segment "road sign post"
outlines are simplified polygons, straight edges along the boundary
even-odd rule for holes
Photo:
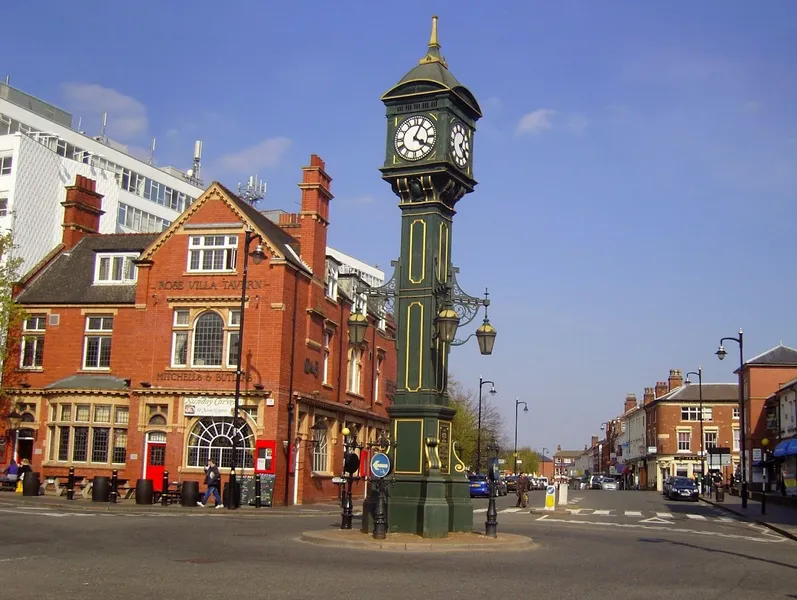
[[[373,477],[377,479],[377,484],[378,496],[374,516],[373,539],[386,539],[387,525],[384,488],[384,478],[389,474],[391,466],[389,457],[383,453],[376,453],[371,457],[370,468]]]

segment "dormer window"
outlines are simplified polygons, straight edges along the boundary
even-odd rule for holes
[[[238,236],[216,235],[206,235],[202,236],[189,236],[188,272],[218,272],[233,271],[235,267],[238,242]]]
[[[103,285],[112,284],[133,284],[136,280],[137,268],[133,261],[138,257],[138,253],[97,253],[95,263],[95,269],[94,284],[99,284]]]
[[[365,292],[357,294],[355,301],[355,312],[362,314],[367,316],[367,296]]]
[[[339,271],[339,266],[335,263],[328,260],[326,264],[326,296],[333,300],[337,300]]]

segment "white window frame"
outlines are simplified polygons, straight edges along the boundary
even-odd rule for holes
[[[358,395],[361,394],[362,368],[363,350],[352,346],[349,351],[349,362],[347,372],[347,392]]]
[[[327,297],[337,302],[338,293],[339,271],[339,265],[333,262],[328,260],[326,267],[326,297]]]
[[[740,428],[734,427],[732,430],[732,451],[739,452],[741,448],[741,439]]]
[[[23,333],[20,356],[20,368],[28,370],[38,370],[43,368],[43,356],[47,316],[43,314],[32,314],[23,323]],[[24,365],[27,348],[29,344],[33,345],[31,356],[33,357],[33,362],[29,365]],[[41,361],[37,364],[36,357],[37,353],[41,353]]]
[[[677,453],[687,453],[691,452],[691,445],[692,431],[677,431]],[[685,442],[681,439],[681,435],[688,436]],[[687,447],[681,447],[685,443]]]
[[[193,273],[234,272],[236,267],[238,243],[238,236],[234,235],[220,234],[222,235],[201,235],[189,236],[189,244],[187,256],[187,272]],[[207,252],[213,253],[221,250],[223,258],[221,268],[216,268],[211,264],[210,268],[204,268],[205,256]],[[223,239],[223,243],[217,244],[206,245],[206,241]],[[196,266],[192,267],[193,262],[192,258],[197,255]]]
[[[312,473],[329,473],[329,445],[328,428],[320,429],[311,429],[313,437]],[[327,419],[319,415],[315,415],[315,423],[317,424]]]
[[[716,430],[704,430],[703,435],[704,435],[703,446],[705,453],[711,448],[717,448],[719,445],[719,432]]]
[[[94,285],[108,285],[135,284],[137,280],[137,267],[133,262],[140,254],[133,251],[133,253],[96,253],[95,258]],[[114,263],[118,260],[121,261],[120,279],[113,278]],[[101,278],[103,261],[107,261],[107,271],[105,280]]]
[[[700,412],[698,406],[681,406],[681,422],[691,422],[700,420]]]
[[[739,420],[740,418],[740,411],[739,407],[733,407],[732,411],[732,419],[735,420]]]
[[[8,216],[9,212],[8,208],[9,204],[9,197],[4,195],[0,195],[0,218]]]
[[[174,311],[172,326],[172,341],[170,359],[170,366],[174,368],[221,369],[237,369],[237,354],[231,357],[232,340],[235,335],[240,336],[240,309],[230,309],[200,310],[191,315],[191,310],[181,308]],[[216,365],[194,364],[194,351],[196,332],[196,324],[200,317],[209,312],[213,312],[221,318],[223,323],[222,362]],[[177,352],[179,340],[185,340],[185,362],[179,362]]]
[[[707,421],[712,422],[713,420],[713,407],[711,406],[705,406],[704,404],[702,411],[703,422]]]
[[[322,383],[330,386],[329,379],[331,364],[330,362],[331,358],[331,352],[332,332],[325,330],[323,336],[323,376]]]
[[[375,367],[374,394],[374,402],[378,403],[382,403],[381,396],[381,376],[382,366],[384,361],[384,357],[379,353],[376,358]]]
[[[354,311],[363,315],[367,317],[367,294],[364,292],[357,294],[355,301]]]
[[[83,370],[103,371],[107,371],[111,369],[111,364],[112,338],[114,315],[87,315],[85,323],[83,361]],[[98,353],[97,357],[98,365],[94,366],[87,364],[89,341],[94,338],[98,338]],[[102,349],[104,342],[109,345],[108,353],[109,351],[108,366],[103,366],[99,365],[102,354]],[[100,319],[99,328],[93,328],[91,322],[96,319]],[[108,321],[110,321],[110,327],[106,326]]]
[[[0,176],[10,175],[12,171],[13,167],[13,155],[8,154],[0,156]]]

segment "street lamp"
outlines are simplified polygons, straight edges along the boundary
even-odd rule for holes
[[[746,509],[748,504],[747,497],[746,441],[746,422],[744,404],[743,375],[744,362],[743,345],[743,332],[741,328],[737,337],[722,337],[716,354],[720,361],[724,359],[727,353],[723,346],[723,341],[733,341],[739,344],[739,354],[740,360],[738,372],[738,387],[740,416],[741,470],[741,507]]]
[[[514,459],[513,474],[517,477],[518,455],[517,447],[518,427],[518,409],[520,404],[524,405],[524,412],[529,412],[527,402],[518,400],[520,399],[516,397],[515,408],[515,417],[514,440],[514,453],[513,455]]]
[[[240,402],[242,371],[243,348],[248,267],[248,260],[250,255],[249,248],[256,237],[260,242],[251,253],[253,263],[258,265],[266,258],[262,243],[262,237],[247,228],[245,233],[240,306],[239,315],[239,330],[237,352],[236,375],[233,417],[232,446],[232,453],[229,482],[229,495],[227,506],[230,510],[238,508],[239,500],[236,477],[237,453],[238,419]]]
[[[545,458],[546,452],[550,451],[546,447],[542,447],[541,473],[541,477],[545,477]],[[549,484],[551,483],[550,481]]]
[[[762,486],[761,514],[766,514],[766,494],[768,482],[767,461],[767,447],[769,443],[768,437],[761,440],[762,452],[762,477],[763,481]]]
[[[481,429],[482,407],[482,387],[488,383],[492,386],[489,392],[492,396],[497,393],[494,382],[489,380],[484,380],[480,375],[479,384],[478,408],[477,429],[477,444],[475,468],[476,474],[480,473],[481,463]]]
[[[342,489],[343,499],[343,505],[341,525],[341,529],[352,529],[353,511],[352,488],[355,473],[359,470],[360,464],[360,459],[355,450],[364,448],[364,444],[358,444],[356,432],[344,426],[341,432],[344,437],[344,462],[343,471],[344,481]]]
[[[493,456],[490,461],[488,473],[488,481],[489,495],[487,515],[486,514],[485,530],[486,536],[493,538],[497,537],[497,513],[495,501],[498,476],[498,455],[501,449],[493,437],[487,448],[488,452]]]
[[[689,375],[695,375],[698,377],[699,389],[699,416],[700,438],[701,482],[701,486],[705,494],[705,479],[706,475],[705,462],[704,435],[703,424],[703,404],[702,381],[702,366],[699,366],[697,372],[687,372],[685,382],[686,385],[690,385]]]

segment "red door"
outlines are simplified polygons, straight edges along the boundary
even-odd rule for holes
[[[153,489],[158,492],[162,491],[163,474],[165,469],[165,462],[166,444],[160,443],[148,443],[147,448],[147,457],[145,475],[145,479],[149,479],[153,481]]]

